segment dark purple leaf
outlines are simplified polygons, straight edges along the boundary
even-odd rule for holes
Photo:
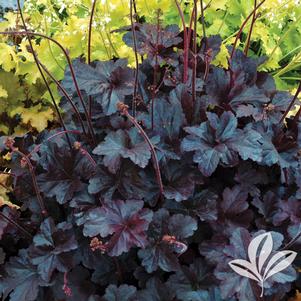
[[[107,115],[111,115],[117,111],[117,102],[124,100],[126,95],[132,95],[134,84],[134,71],[127,67],[127,61],[123,59],[115,61],[103,61],[105,62],[98,61],[92,66],[85,64],[78,59],[73,62],[73,66],[80,89],[85,91],[89,95],[95,96],[95,100],[102,106],[103,112]],[[63,85],[70,94],[75,92],[74,84],[72,79],[70,70],[68,68],[65,73],[65,77],[63,81]]]
[[[222,40],[220,36],[218,35],[212,35],[212,36],[205,38],[203,38],[201,42],[201,46],[198,55],[202,58],[203,62],[205,59],[205,55],[209,56],[208,57],[209,62],[211,62],[216,56],[220,51],[221,43],[222,45]]]
[[[230,77],[229,73],[224,70],[220,68],[216,67],[213,66],[208,76],[207,81],[205,86],[205,90],[207,94],[203,99],[206,99],[208,104],[220,104],[226,101],[225,96],[229,94],[230,88]]]
[[[146,231],[152,219],[152,212],[148,209],[143,209],[143,202],[136,200],[129,200],[125,201],[119,200],[108,202],[100,208],[96,208],[90,211],[88,215],[87,220],[85,223],[83,232],[85,236],[89,236],[91,237],[99,235],[104,238],[110,235],[113,237],[110,238],[108,254],[111,256],[118,256],[125,252],[129,251],[131,247],[139,247],[144,248],[147,244]]]
[[[251,164],[247,162],[245,164],[241,164],[239,167],[237,172],[235,176],[235,181],[240,184],[239,185],[241,190],[248,193],[252,196],[255,197],[259,197],[260,195],[260,190],[258,187],[259,184],[266,184],[268,181],[267,175],[263,172],[263,170],[253,168]]]
[[[238,299],[257,301],[260,294],[260,286],[253,280],[241,276],[233,271],[233,272],[228,264],[231,259],[243,259],[248,260],[248,247],[252,237],[246,229],[242,228],[237,228],[232,234],[230,240],[230,244],[224,248],[223,252],[224,256],[223,260],[220,260],[215,270],[214,274],[221,282],[220,286],[221,292],[223,298],[229,298],[235,295]],[[293,282],[296,276],[294,269],[290,267],[284,271],[277,274],[277,277],[272,276],[265,284],[265,295],[270,295],[269,292],[273,292],[273,287],[277,287],[280,283]],[[276,232],[271,232],[273,241],[273,250],[275,251],[280,247],[283,240],[283,236]],[[289,287],[282,286],[282,295]],[[259,234],[259,232],[253,236],[253,238]]]
[[[133,162],[139,166],[143,168],[147,165],[151,157],[150,149],[148,145],[141,136],[135,128],[132,128],[128,131],[124,131],[120,129],[115,132],[111,132],[106,136],[105,141],[99,144],[93,151],[94,154],[100,155],[104,155],[104,164],[112,173],[116,173],[120,166],[122,158],[129,158]]]
[[[268,119],[271,124],[277,124],[280,120],[284,112],[285,112],[289,105],[293,97],[292,96],[289,92],[279,91],[274,94],[271,101],[265,106],[264,111],[264,115],[263,119]],[[293,106],[290,110],[294,110],[295,106]]]
[[[41,225],[39,233],[35,235],[33,241],[34,243],[30,249],[29,255],[31,263],[37,266],[38,272],[43,280],[50,281],[52,275],[55,270],[58,270],[62,272],[67,272],[72,266],[72,256],[70,252],[76,249],[78,245],[73,232],[72,225],[65,222],[59,224],[55,226],[54,222],[52,218],[47,218]]]
[[[203,190],[203,191],[197,194],[193,197],[192,203],[191,204],[188,200],[185,204],[186,205],[188,210],[197,215],[201,221],[212,221],[217,220],[217,200],[218,196],[215,194],[207,190]]]
[[[176,25],[169,25],[163,30],[159,24],[159,31],[156,24],[136,24],[136,28],[137,52],[142,55],[146,54],[152,63],[152,65],[158,64],[159,65],[166,62],[172,65],[176,65],[177,57],[173,51],[173,47],[177,45],[182,42],[182,38],[178,36],[179,34],[179,27]],[[123,41],[130,47],[134,48],[133,35],[131,31],[128,31],[123,37]],[[154,59],[157,54],[157,63]]]
[[[195,113],[194,109],[194,105],[191,93],[189,93],[187,88],[184,84],[180,83],[175,88],[171,93],[170,96],[171,97],[179,100],[179,104],[181,104],[183,112],[184,112],[186,120],[190,122],[192,121]]]
[[[169,278],[168,283],[172,290],[176,292],[176,295],[179,300],[186,301],[207,301],[209,297],[208,291],[207,290],[212,283],[212,278],[210,270],[202,260],[198,259],[193,263],[189,267],[183,266],[173,275]]]
[[[150,243],[145,249],[139,250],[138,255],[142,260],[142,264],[148,273],[151,273],[159,268],[168,272],[177,270],[179,266],[178,259],[176,255],[178,251],[177,247],[183,246],[183,239],[193,235],[194,232],[197,228],[197,222],[189,216],[185,216],[181,214],[176,214],[171,217],[166,209],[161,209],[156,212],[148,232]],[[176,241],[171,243],[163,239],[167,235],[168,237],[173,236]]]
[[[115,285],[109,285],[106,290],[106,292],[104,296],[104,300],[107,301],[135,301],[136,289],[134,286],[131,286],[124,284],[118,287]]]
[[[176,202],[180,202],[189,198],[194,192],[195,187],[196,183],[196,177],[192,171],[186,168],[181,164],[173,161],[172,160],[170,164],[166,166],[165,171],[165,175],[168,181],[166,185],[163,193],[166,198],[175,200]]]
[[[223,193],[223,199],[221,203],[220,202],[220,207],[219,218],[217,223],[212,222],[212,227],[219,229],[225,233],[232,233],[236,228],[241,227],[247,227],[251,222],[253,218],[253,212],[249,209],[249,205],[247,201],[248,195],[246,192],[241,191],[240,186],[235,186],[231,189],[226,187]]]
[[[168,138],[171,140],[178,137],[181,126],[185,123],[185,118],[180,101],[175,93],[172,91],[168,99],[161,98],[159,97],[154,99],[154,132],[159,135],[163,138]],[[137,118],[145,124],[148,129],[152,128],[151,127],[151,114],[147,114],[143,113]]]
[[[73,301],[82,300],[93,301],[93,300],[97,301],[97,299],[92,299],[91,295],[95,292],[95,288],[90,280],[90,275],[88,270],[80,266],[78,266],[67,274],[67,285],[70,290],[71,295],[67,297],[64,291],[64,274],[60,274],[60,276],[56,278],[56,281],[53,288],[54,296],[55,300],[64,300]]]
[[[287,220],[291,223],[294,224],[300,224],[301,220],[301,201],[297,199],[293,196],[289,197],[291,198],[285,199],[280,199],[279,197],[277,204],[277,209],[278,209],[275,213],[273,217],[273,223],[276,227],[282,223]]]
[[[232,77],[235,84],[246,85],[250,85],[255,83],[256,82],[257,74],[257,65],[258,63],[252,58],[245,56],[245,54],[241,51],[239,50],[234,52],[234,55],[230,61],[230,65],[229,67],[231,71]]]
[[[46,286],[48,283],[42,280],[35,266],[31,264],[26,250],[22,249],[19,252],[19,257],[11,257],[9,262],[5,265],[5,270],[7,274],[4,279],[4,286],[0,287],[2,291],[4,300],[8,294],[10,297],[9,301],[35,301],[37,297],[39,290],[39,286]]]
[[[12,233],[12,234],[16,232],[17,229],[11,224],[10,225],[9,221],[2,217],[0,217],[0,240],[2,239],[4,234]],[[19,212],[15,209],[17,208],[13,208],[6,206],[5,207],[0,209],[3,215],[17,222],[19,218]],[[0,198],[1,200],[1,196]]]
[[[152,278],[147,281],[146,285],[146,289],[143,290],[138,292],[137,297],[138,295],[138,300],[151,301],[173,301],[175,296],[175,291],[171,289],[171,287],[167,284],[163,283],[157,278]]]
[[[215,171],[220,162],[227,166],[232,166],[238,163],[238,153],[242,158],[244,160],[251,159],[255,161],[261,161],[261,155],[262,151],[260,142],[262,139],[261,135],[256,131],[248,129],[242,130],[237,128],[237,120],[231,112],[224,112],[220,118],[214,113],[207,113],[208,121],[201,124],[202,125],[191,127],[186,127],[185,130],[190,135],[184,138],[182,142],[182,147],[183,151],[195,151],[194,158],[194,162],[198,164],[199,168],[204,175],[208,177]]]
[[[276,213],[278,210],[279,197],[273,192],[269,191],[264,195],[262,200],[258,197],[254,198],[252,202],[253,205],[258,209],[259,213],[263,216],[264,220],[264,224],[269,223],[274,224],[274,217]]]
[[[93,194],[101,193],[104,198],[112,199],[111,198],[117,188],[116,181],[116,180],[112,174],[108,172],[105,168],[98,168],[96,175],[89,180],[88,193]]]
[[[152,207],[156,203],[159,196],[159,189],[158,184],[155,177],[154,172],[146,170],[138,170],[135,165],[131,167],[127,167],[123,174],[121,174],[122,180],[118,189],[121,194],[125,197],[129,199],[137,198],[142,199],[149,203]]]
[[[94,168],[88,158],[79,151],[75,150],[71,151],[67,145],[61,147],[56,143],[49,143],[41,148],[43,151],[41,157],[41,164],[45,172],[39,175],[38,178],[39,187],[46,197],[56,197],[57,203],[63,204],[71,200],[75,192],[80,191],[84,186],[81,180],[87,180],[94,174]]]

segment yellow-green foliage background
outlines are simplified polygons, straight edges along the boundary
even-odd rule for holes
[[[40,131],[47,127],[49,121],[56,119],[48,93],[43,85],[32,55],[27,49],[28,42],[24,38],[0,36],[0,133],[5,134],[20,134],[32,129]],[[261,68],[272,72],[279,88],[293,90],[301,76],[301,6],[300,1],[267,0],[259,10],[261,14],[255,24],[252,36],[252,45],[250,55],[266,55],[270,57]],[[92,3],[86,0],[26,0],[23,9],[30,30],[43,33],[54,38],[66,48],[72,59],[81,56],[86,57],[89,20]],[[114,57],[125,57],[129,59],[129,63],[133,65],[133,52],[122,41],[122,33],[112,33],[113,30],[130,24],[129,15],[129,0],[98,0],[93,23],[92,60],[106,60]],[[227,54],[226,45],[231,44],[240,26],[248,14],[252,11],[254,3],[249,0],[207,0],[205,14],[207,34],[220,34],[223,39],[223,47],[214,64],[227,65]],[[159,8],[162,12],[162,23],[167,24],[181,24],[175,4],[173,0],[136,0],[139,17],[144,17],[146,21],[152,22],[155,18]],[[61,51],[57,46],[45,39],[36,39],[34,45],[35,50],[40,60],[59,81],[63,78],[66,61]],[[0,31],[13,30],[22,31],[20,16],[17,12],[10,11],[4,15],[4,19],[0,24]],[[192,7],[192,3],[182,1],[182,7],[188,24]],[[54,84],[49,81],[58,103],[60,97]],[[244,34],[248,33],[249,26],[245,27]],[[201,26],[197,29],[202,36]]]

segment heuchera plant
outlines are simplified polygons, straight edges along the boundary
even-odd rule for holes
[[[219,36],[203,37],[199,46],[192,26],[181,33],[177,26],[162,27],[160,22],[154,24],[133,23],[131,27],[125,28],[124,40],[137,54],[136,68],[128,68],[126,60],[98,61],[87,64],[79,57],[66,69],[64,81],[57,83],[61,92],[62,127],[46,130],[36,137],[30,133],[21,137],[2,137],[1,154],[10,156],[6,169],[11,177],[13,190],[9,194],[11,201],[20,207],[5,205],[1,207],[0,218],[1,247],[0,251],[1,269],[0,289],[3,300],[20,301],[46,300],[131,301],[177,301],[259,300],[261,288],[254,281],[237,275],[227,264],[234,259],[247,259],[247,248],[252,238],[263,231],[271,231],[274,239],[274,251],[283,248],[297,249],[300,244],[301,205],[300,201],[301,181],[300,167],[301,127],[299,120],[300,111],[293,117],[287,118],[288,109],[292,108],[300,90],[293,96],[284,91],[277,91],[271,75],[256,70],[264,60],[250,58],[234,47],[230,49],[229,66],[227,70],[210,64],[219,50],[221,41]],[[297,278],[300,260],[296,260],[294,265],[273,276],[265,283],[264,300],[285,300],[301,288]],[[138,55],[144,59],[138,65]]]

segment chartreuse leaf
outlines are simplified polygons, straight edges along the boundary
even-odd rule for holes
[[[26,99],[25,98],[24,89],[20,86],[19,79],[11,72],[6,72],[2,70],[0,70],[0,81],[2,88],[7,91],[6,92],[7,96],[5,95],[1,97],[0,98],[0,112],[7,112],[11,114],[10,112],[14,109],[19,106],[22,107],[23,105],[22,101]]]
[[[40,90],[39,88],[39,94],[42,98],[44,104],[47,105],[53,105],[53,102],[48,90]],[[52,92],[52,94],[56,102],[59,103],[61,96],[58,89],[57,88],[56,84],[52,83],[49,86]],[[45,91],[44,93],[42,92]],[[42,95],[40,94],[43,93]]]
[[[36,128],[39,132],[43,130],[47,127],[48,123],[48,121],[52,121],[54,118],[52,109],[48,107],[43,107],[41,103],[37,105],[29,108],[25,108],[19,107],[12,111],[11,112],[12,115],[18,114],[20,115],[22,119],[22,123],[26,124],[30,124],[32,127]]]
[[[11,185],[9,182],[9,175],[5,174],[0,174],[0,208],[5,205],[11,208],[16,208],[16,209],[20,208],[20,207],[12,203],[9,198],[7,194],[11,189]]]
[[[13,48],[5,43],[0,43],[0,65],[1,65],[3,70],[7,72],[11,71],[14,67],[15,69],[17,57],[15,52]]]
[[[213,65],[220,66],[226,68],[228,67],[228,59],[227,59],[229,55],[228,50],[225,45],[225,44],[222,43],[221,46],[219,53],[216,56],[212,62]]]
[[[40,61],[47,66],[47,68],[51,73],[57,80],[61,80],[63,78],[64,74],[65,62],[66,60],[60,48],[56,45],[49,41],[45,39],[42,39],[41,43],[39,45],[35,46],[36,51],[39,55],[38,56]]]
[[[7,98],[8,96],[8,94],[6,90],[0,85],[0,97],[3,98]]]

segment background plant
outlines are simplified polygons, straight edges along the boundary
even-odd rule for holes
[[[32,56],[28,51],[26,39],[1,36],[0,62],[2,69],[0,73],[1,121],[1,130],[3,134],[14,133],[23,133],[31,129],[40,131],[47,127],[48,122],[57,121],[57,115],[54,111],[53,105],[36,66]],[[284,89],[294,89],[299,78],[300,56],[300,7],[299,2],[294,0],[282,1],[267,0],[260,9],[258,17],[254,25],[251,37],[250,54],[256,56],[268,55],[269,59],[261,66],[262,70],[267,70],[273,72],[278,87]],[[41,0],[39,1],[25,1],[24,12],[30,29],[53,37],[65,47],[73,58],[83,55],[87,60],[87,44],[91,7],[91,1],[59,1]],[[130,65],[134,65],[134,56],[127,46],[122,43],[122,34],[113,30],[130,25],[129,14],[129,1],[97,1],[93,22],[93,34],[91,54],[92,60],[96,59],[105,60],[113,57],[128,58]],[[235,35],[244,19],[253,9],[253,1],[226,0],[224,1],[210,1],[204,4],[205,8],[205,26],[208,34],[220,34],[223,40],[222,51],[214,63],[226,66],[226,46],[232,43]],[[182,25],[174,0],[152,0],[150,1],[136,1],[136,10],[141,21],[156,22],[158,7],[165,13],[160,19],[163,25],[174,24]],[[35,42],[35,49],[39,55],[40,60],[58,81],[62,79],[66,65],[66,60],[59,48],[48,40],[37,38]],[[11,10],[3,14],[4,21],[0,23],[0,30],[19,30],[23,28],[17,12]],[[188,27],[194,1],[179,1]],[[57,102],[60,98],[55,84],[49,79],[50,86]],[[246,41],[249,30],[250,23],[248,23],[243,31],[242,42]],[[10,7],[17,8],[15,3],[9,2]],[[12,80],[16,89],[10,89]],[[198,34],[203,30],[198,25]]]

